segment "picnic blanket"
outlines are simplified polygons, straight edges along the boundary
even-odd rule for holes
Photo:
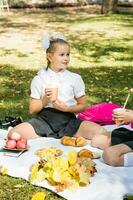
[[[80,187],[76,192],[72,192],[68,190],[58,193],[61,196],[69,200],[81,200],[82,198],[85,200],[122,200],[125,194],[133,194],[133,167],[112,167],[107,165],[103,162],[102,158],[98,159],[95,159],[97,172],[93,178],[92,176],[91,183],[86,187]],[[44,147],[54,146],[63,150],[63,156],[66,156],[67,152],[71,149],[76,149],[78,152],[81,148],[65,146],[61,144],[59,139],[49,138],[37,138],[39,139],[29,140],[28,142],[30,149],[17,158],[13,157],[4,156],[2,152],[0,152],[0,165],[8,169],[8,175],[15,177],[19,177],[24,179],[28,181],[30,172],[29,171],[29,167],[40,159],[34,154],[37,149]],[[46,181],[42,182],[37,182],[36,185],[44,187],[56,192],[54,187],[49,185]],[[0,147],[4,146],[4,138],[7,133],[8,132],[0,129]],[[84,147],[93,151],[102,152],[102,150],[93,147],[89,144]],[[105,127],[109,130],[115,129],[115,125],[110,125]]]

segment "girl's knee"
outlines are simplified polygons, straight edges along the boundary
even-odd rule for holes
[[[105,149],[102,156],[105,163],[112,166],[119,166],[120,164],[120,155],[116,153],[116,151],[113,147],[109,147]]]
[[[98,148],[103,149],[107,148],[110,144],[110,140],[109,136],[105,135],[97,135],[93,137],[91,143],[92,146]]]

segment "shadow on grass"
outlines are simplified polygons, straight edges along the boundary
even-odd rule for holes
[[[107,101],[111,101],[118,104],[123,105],[126,98],[128,92],[128,88],[133,87],[133,68],[128,66],[124,68],[113,68],[102,66],[104,67],[92,68],[71,68],[70,70],[74,72],[79,73],[82,77],[85,83],[86,87],[86,93],[88,100],[88,105],[101,102]],[[29,95],[29,91],[30,83],[32,79],[35,75],[37,71],[27,70],[22,70],[16,69],[12,66],[1,66],[0,69],[1,72],[0,77],[0,100],[1,104],[0,109],[0,118],[2,119],[5,115],[21,116],[25,119],[29,118],[30,116],[28,113]],[[132,108],[133,97],[131,96],[128,103],[128,108]]]
[[[70,7],[69,9],[61,8],[38,10],[33,11],[29,10],[28,12],[22,11],[18,13],[13,13],[15,14],[9,17],[1,17],[0,20],[0,25],[5,29],[5,33],[7,28],[11,28],[19,30],[34,30],[42,27],[42,22],[47,23],[58,23],[62,22],[63,24],[67,24],[71,25],[75,24],[96,22],[98,23],[115,21],[115,22],[119,23],[120,26],[133,27],[133,14],[124,14],[110,15],[104,16],[99,15],[99,8],[92,9],[94,8],[91,7],[90,9],[82,8],[77,7],[72,9]],[[97,15],[95,16],[91,16],[92,13]],[[4,33],[4,30],[0,30],[0,32]],[[36,20],[32,19],[37,19],[37,22]]]
[[[72,48],[77,52],[77,54],[80,58],[82,60],[86,58],[86,62],[88,59],[89,61],[88,56],[93,59],[94,62],[100,62],[101,58],[103,57],[115,59],[117,61],[125,61],[123,62],[129,61],[133,61],[133,49],[131,45],[129,45],[129,42],[132,42],[132,36],[130,37],[128,37],[128,41],[127,43],[127,38],[123,38],[120,42],[120,39],[118,38],[109,39],[105,37],[101,37],[103,36],[103,34],[97,33],[97,35],[95,31],[95,35],[92,36],[94,37],[90,37],[81,39],[80,36],[75,37],[75,39],[71,34],[70,39]],[[87,34],[90,36],[91,35],[91,31]],[[80,40],[78,39],[79,37],[80,39]]]
[[[29,56],[25,53],[21,52],[16,49],[11,49],[1,48],[0,56],[5,56],[9,55],[14,54],[18,57],[27,57]]]

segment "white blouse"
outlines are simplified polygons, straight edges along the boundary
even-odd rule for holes
[[[76,102],[75,98],[78,98],[84,95],[85,95],[85,88],[84,83],[80,75],[77,74],[69,71],[67,70],[63,70],[59,72],[56,72],[52,71],[49,67],[47,71],[45,68],[42,68],[33,79],[31,83],[31,97],[37,99],[42,99],[45,94],[45,88],[49,87],[51,85],[54,87],[58,87],[58,99],[66,104],[66,105],[71,106],[76,104]],[[44,107],[52,107],[52,103],[51,102],[47,102],[49,103]]]

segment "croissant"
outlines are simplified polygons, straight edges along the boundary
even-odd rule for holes
[[[87,143],[86,139],[82,137],[77,137],[79,138],[74,137],[64,136],[63,138],[62,136],[61,143],[64,145],[73,146],[78,147],[86,145]]]
[[[94,159],[93,154],[90,150],[86,149],[83,149],[78,152],[78,157],[84,157],[91,158],[92,159],[93,157]]]
[[[64,145],[71,146],[75,146],[76,145],[75,141],[76,143],[76,138],[67,136],[63,136],[61,140],[61,143]]]
[[[87,142],[86,139],[82,137],[78,137],[77,139],[76,137],[76,145],[77,147],[84,146],[88,143]]]

